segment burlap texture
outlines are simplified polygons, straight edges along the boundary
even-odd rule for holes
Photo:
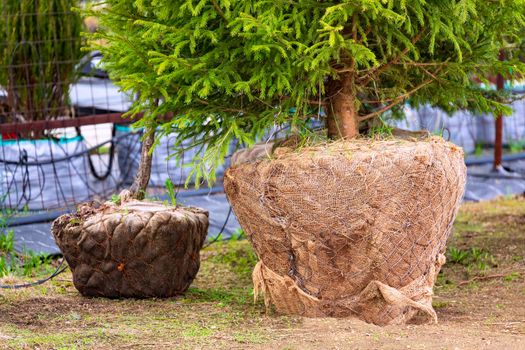
[[[356,317],[380,325],[401,324],[416,320],[434,322],[438,319],[431,305],[433,285],[444,259],[445,246],[464,191],[466,170],[461,149],[439,138],[429,138],[425,140],[340,141],[325,145],[296,150],[277,148],[271,157],[251,162],[238,162],[226,172],[225,190],[238,220],[246,232],[261,260],[254,272],[255,290],[264,292],[266,304],[274,304],[278,312],[308,316]]]
[[[208,212],[195,208],[172,207],[157,203],[130,200],[120,205],[107,203],[96,209],[87,204],[80,207],[75,214],[61,216],[53,223],[52,230],[57,244],[63,253],[73,273],[73,281],[76,288],[85,296],[122,297],[144,298],[149,297],[169,297],[185,292],[200,268],[200,251],[205,239],[208,227]]]

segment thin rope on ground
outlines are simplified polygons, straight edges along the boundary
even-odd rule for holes
[[[7,285],[1,285],[0,283],[0,289],[9,289],[13,290],[33,287],[44,284],[45,283],[64,272],[68,267],[69,266],[63,266],[65,259],[63,258],[56,270],[49,276],[43,279],[28,283],[23,284]]]

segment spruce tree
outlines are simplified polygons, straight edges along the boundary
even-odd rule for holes
[[[193,146],[207,146],[204,156],[194,160],[196,178],[204,175],[206,166],[216,167],[225,156],[232,137],[250,146],[270,127],[289,123],[294,130],[303,130],[308,119],[326,114],[327,135],[331,138],[354,138],[367,122],[386,113],[399,116],[407,100],[415,107],[428,103],[450,112],[460,109],[481,113],[509,113],[504,92],[487,91],[472,81],[479,79],[484,82],[492,75],[501,74],[510,79],[512,74],[524,74],[525,70],[517,55],[525,22],[525,0],[406,0],[284,1],[206,0],[108,0],[90,11],[101,18],[101,30],[91,37],[92,45],[104,53],[104,66],[123,90],[133,92],[138,97],[129,114],[145,113],[137,125],[160,129],[158,136],[177,131],[179,145],[186,140],[193,140]],[[506,61],[498,61],[498,53],[505,50]],[[170,115],[169,120],[161,119],[164,115]]]

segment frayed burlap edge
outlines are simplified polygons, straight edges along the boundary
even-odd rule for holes
[[[288,314],[300,315],[313,317],[320,316],[315,313],[319,308],[320,300],[306,293],[298,287],[298,286],[289,276],[280,276],[264,265],[260,260],[256,265],[252,274],[254,289],[254,302],[256,302],[259,295],[263,295],[266,308],[269,309],[273,304],[281,312]]]
[[[432,306],[432,288],[421,286],[428,285],[429,280],[434,281],[441,267],[445,261],[445,256],[441,254],[437,257],[436,262],[427,275],[415,280],[408,285],[400,289],[393,288],[379,281],[371,281],[367,286],[357,297],[343,298],[337,300],[324,301],[306,293],[288,276],[281,276],[270,269],[261,261],[256,264],[252,276],[254,287],[254,303],[262,294],[267,310],[274,306],[279,313],[299,315],[307,317],[323,317],[334,316],[324,312],[323,304],[328,302],[331,306],[335,303],[348,310],[354,310],[353,315],[367,322],[371,322],[382,326],[404,324],[414,319],[416,315],[420,316],[417,323],[438,323],[437,315]],[[384,313],[397,315],[396,317],[388,318],[381,317]]]

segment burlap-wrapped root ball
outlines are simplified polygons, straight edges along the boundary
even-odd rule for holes
[[[273,304],[279,313],[318,317],[343,317],[354,316],[377,325],[400,324],[408,322],[436,322],[437,318],[431,304],[435,279],[444,261],[445,246],[464,191],[466,172],[462,149],[436,137],[423,140],[363,140],[343,141],[295,150],[288,148],[277,148],[271,158],[234,165],[225,175],[225,190],[236,215],[260,258],[253,274],[256,293],[262,290],[267,305]]]
[[[63,253],[72,271],[74,284],[81,294],[88,296],[148,298],[146,297],[169,297],[185,292],[198,272],[200,265],[200,251],[205,239],[208,227],[208,212],[195,208],[166,206],[160,203],[131,200],[118,205],[109,202],[96,209],[87,204],[80,207],[76,213],[59,217],[53,224],[52,229],[56,242]]]

